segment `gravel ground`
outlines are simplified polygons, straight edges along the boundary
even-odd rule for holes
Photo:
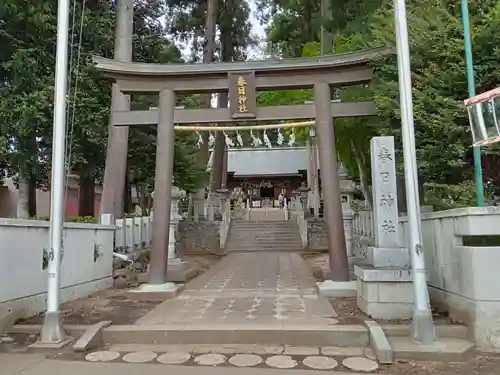
[[[137,284],[121,288],[115,288],[109,289],[92,294],[86,297],[70,301],[62,304],[61,308],[64,324],[78,325],[93,324],[103,320],[108,320],[115,324],[131,324],[161,303],[158,301],[136,301],[133,295],[129,291],[137,286]],[[200,275],[218,262],[221,257],[211,256],[183,256],[182,259],[197,267]],[[23,320],[17,323],[24,324],[42,324],[44,319],[44,313],[39,314]]]

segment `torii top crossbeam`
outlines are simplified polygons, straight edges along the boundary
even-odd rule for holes
[[[128,74],[146,76],[152,75],[157,76],[209,75],[216,74],[227,74],[233,72],[238,72],[244,70],[252,70],[258,73],[266,74],[278,71],[285,74],[290,71],[297,72],[303,70],[340,68],[348,66],[365,65],[373,59],[387,55],[389,51],[387,48],[376,48],[347,53],[315,57],[261,60],[257,60],[230,62],[219,62],[204,64],[182,64],[130,63],[99,57],[93,57],[98,68],[111,76],[116,75]]]
[[[121,91],[125,93],[158,93],[163,90],[171,90],[177,93],[204,93],[229,92],[229,96],[239,100],[231,100],[230,108],[203,109],[175,109],[175,124],[184,124],[220,123],[246,119],[265,121],[310,119],[314,117],[314,104],[304,104],[285,106],[256,107],[256,91],[269,90],[312,88],[316,83],[327,83],[331,86],[344,86],[370,83],[373,76],[373,71],[369,64],[374,59],[388,55],[390,50],[383,48],[372,49],[337,55],[318,57],[275,60],[261,60],[241,62],[200,64],[172,64],[130,63],[98,57],[94,58],[97,68],[116,82]],[[152,125],[158,123],[158,110],[147,111],[122,111],[113,113],[113,123],[118,126],[141,125]],[[351,102],[331,103],[331,110],[334,117],[370,116],[375,114],[375,106],[370,100],[361,102]],[[238,88],[238,79],[245,81],[245,87]]]

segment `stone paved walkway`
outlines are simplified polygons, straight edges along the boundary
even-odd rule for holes
[[[243,324],[247,323],[258,324],[310,324],[315,325],[336,323],[334,310],[326,299],[317,295],[315,288],[315,281],[306,263],[298,253],[254,253],[230,254],[209,271],[187,284],[183,293],[175,299],[164,302],[135,323],[143,325],[170,324]]]

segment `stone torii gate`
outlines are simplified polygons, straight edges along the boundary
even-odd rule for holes
[[[112,113],[113,126],[158,126],[155,185],[154,216],[149,284],[160,286],[166,282],[171,193],[174,151],[174,125],[227,123],[234,121],[255,120],[259,121],[315,119],[318,141],[329,252],[330,268],[333,281],[348,281],[347,260],[333,122],[334,118],[375,115],[376,109],[372,101],[355,102],[331,102],[331,87],[366,84],[372,80],[373,72],[369,65],[369,61],[388,54],[387,49],[373,49],[344,54],[310,58],[203,64],[164,64],[130,63],[98,57],[94,58],[97,68],[114,81],[123,94],[142,93],[153,93],[159,95],[158,109],[145,111],[119,111]],[[268,90],[305,89],[313,88],[314,103],[294,105],[260,107],[256,106],[256,91]],[[175,109],[175,102],[177,93],[229,93],[230,108]],[[126,143],[120,146],[126,148]]]

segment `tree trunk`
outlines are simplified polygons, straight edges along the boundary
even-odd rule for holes
[[[223,132],[217,132],[216,134],[214,147],[213,162],[212,168],[210,188],[210,192],[214,192],[222,187],[224,168],[225,138]],[[228,93],[220,93],[219,96],[219,108],[227,107]]]
[[[371,210],[373,207],[373,199],[372,195],[368,181],[368,173],[367,169],[366,158],[362,151],[356,143],[352,140],[350,140],[351,147],[355,158],[358,169],[360,180],[361,189],[362,191],[368,206]]]
[[[203,63],[207,64],[208,63],[213,62],[214,58],[215,43],[216,29],[217,11],[219,7],[219,0],[208,0],[205,27],[205,39],[203,53]],[[209,148],[208,144],[209,136],[209,132],[202,132],[203,142],[200,148],[200,160],[206,165],[209,159]],[[206,109],[211,107],[211,94],[206,94],[202,96],[203,105]]]
[[[308,41],[312,41],[311,42],[315,40],[315,38],[312,26],[312,22],[313,18],[312,13],[312,2],[306,2],[305,9],[305,13],[304,17],[305,21],[305,28],[304,33],[309,36],[308,37]],[[295,57],[299,57],[301,56],[297,56]]]
[[[216,132],[213,159],[213,164],[211,178],[210,191],[213,192],[221,188],[224,165],[225,136],[222,132]],[[232,17],[230,22],[221,22],[220,28],[221,50],[221,61],[226,62],[232,61],[234,52],[232,36],[233,26]],[[218,99],[218,108],[226,108],[228,105],[228,92],[224,93],[220,93]],[[230,0],[226,0],[224,4],[225,12],[226,17],[233,8]]]
[[[132,200],[132,186],[130,177],[128,171],[127,172],[125,178],[125,184],[123,192],[124,196],[123,198],[124,206],[124,214],[131,213],[135,212],[134,211],[134,207]]]
[[[78,206],[78,215],[83,217],[86,216],[94,216],[95,188],[95,184],[94,179],[92,175],[82,174],[79,179],[79,191],[78,195],[79,199]]]
[[[141,210],[142,216],[149,216],[150,208],[149,198],[147,194],[145,186],[141,184],[137,185],[136,184],[136,189],[138,197],[139,206]]]
[[[29,185],[28,190],[28,212],[30,217],[37,216],[37,206],[36,208],[37,203],[36,199],[37,179],[36,174],[29,177],[28,182]],[[34,155],[38,155],[38,148],[37,139],[34,133],[29,139],[28,147],[30,154]]]
[[[30,217],[29,210],[29,183],[28,179],[20,177],[19,178],[18,196],[17,198],[16,217],[19,219],[27,219]]]
[[[332,34],[330,30],[329,30],[331,19],[332,14],[330,6],[331,1],[327,0],[321,0],[321,44],[320,42],[321,48],[321,56],[326,55],[331,53],[332,47]]]
[[[37,216],[37,187],[36,180],[37,179],[33,178],[29,180],[29,190],[28,207],[29,217],[33,217]]]

